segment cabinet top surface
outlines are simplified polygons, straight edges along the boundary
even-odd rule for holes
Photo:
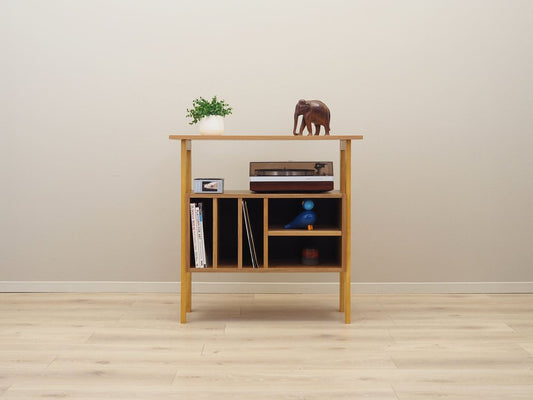
[[[341,198],[345,196],[341,191],[337,190],[322,192],[314,192],[276,193],[268,192],[262,193],[245,190],[228,190],[223,193],[199,193],[189,192],[190,198],[269,198],[273,199],[280,198],[299,198],[297,199],[306,198]]]
[[[307,136],[297,136],[290,134],[280,135],[282,134],[272,135],[268,134],[262,135],[211,135],[191,134],[181,135],[169,135],[169,140],[211,140],[215,141],[220,140],[231,140],[235,141],[244,140],[305,140],[312,141],[316,140],[320,141],[345,140],[362,140],[364,135],[355,135],[353,134],[349,135]]]

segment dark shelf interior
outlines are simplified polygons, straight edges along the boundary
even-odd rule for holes
[[[318,266],[326,266],[337,267],[341,266],[341,237],[304,237],[269,237],[269,267],[284,266],[305,266],[302,262],[302,252],[304,248],[313,248],[318,250],[319,258]]]
[[[238,259],[238,200],[233,198],[218,198],[218,263],[220,266],[227,265],[237,265]]]
[[[303,211],[302,203],[305,199],[305,196],[299,199],[295,198],[288,198],[284,199],[274,198],[269,198],[269,227],[282,227],[290,222]],[[342,199],[338,198],[313,198],[314,206],[313,210],[317,216],[317,221],[314,229],[319,229],[323,228],[330,229],[334,227],[341,230]]]
[[[202,203],[203,215],[204,235],[207,259],[207,268],[213,268],[213,201],[218,202],[218,220],[216,221],[218,230],[218,268],[235,268],[238,264],[238,243],[239,237],[238,226],[239,198],[225,198],[191,197],[190,202]],[[330,268],[341,268],[342,260],[342,236],[322,236],[318,235],[314,236],[277,236],[273,235],[268,237],[268,262],[269,268],[283,267],[296,267],[307,266],[302,263],[302,249],[307,248],[313,248],[318,250],[319,260],[317,267]],[[269,226],[281,229],[303,211],[302,202],[306,197],[300,198],[268,198],[268,214]],[[247,205],[254,244],[259,268],[263,267],[265,254],[264,239],[266,232],[264,225],[264,198],[243,198]],[[342,229],[342,198],[313,198],[315,205],[313,209],[317,215],[315,230],[326,229]],[[245,224],[245,219],[243,214],[242,227],[242,268],[252,268],[252,262]],[[192,232],[190,238],[190,267],[195,268]]]

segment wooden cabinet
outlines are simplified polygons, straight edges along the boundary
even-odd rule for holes
[[[215,273],[232,272],[255,273],[282,272],[339,272],[339,310],[345,313],[345,322],[350,324],[351,314],[351,219],[351,141],[363,139],[361,135],[325,136],[290,136],[272,135],[250,136],[223,135],[219,136],[189,135],[170,135],[170,140],[180,140],[181,147],[181,322],[185,324],[187,312],[191,312],[191,289],[192,275],[196,273]],[[210,141],[231,140],[235,141],[252,140],[258,141],[267,140],[340,141],[340,190],[321,193],[256,193],[248,191],[227,191],[221,194],[191,193],[191,174],[192,142],[197,140]],[[189,207],[190,202],[202,203],[204,215],[204,233],[207,261],[207,268],[195,268],[190,226]],[[304,199],[313,199],[318,219],[313,230],[295,229],[284,229],[284,225],[302,211],[301,204]],[[242,202],[246,202],[258,263],[255,269],[252,264],[243,212]],[[318,249],[319,265],[303,265],[301,250],[305,248]]]

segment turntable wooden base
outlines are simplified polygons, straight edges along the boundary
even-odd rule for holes
[[[331,181],[319,181],[311,182],[307,181],[303,182],[296,182],[250,182],[250,190],[257,192],[324,192],[333,190],[335,184]]]

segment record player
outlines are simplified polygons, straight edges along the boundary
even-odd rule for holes
[[[333,190],[334,185],[333,172],[333,162],[329,161],[287,161],[283,162],[250,162],[250,190],[257,192],[321,192]]]

